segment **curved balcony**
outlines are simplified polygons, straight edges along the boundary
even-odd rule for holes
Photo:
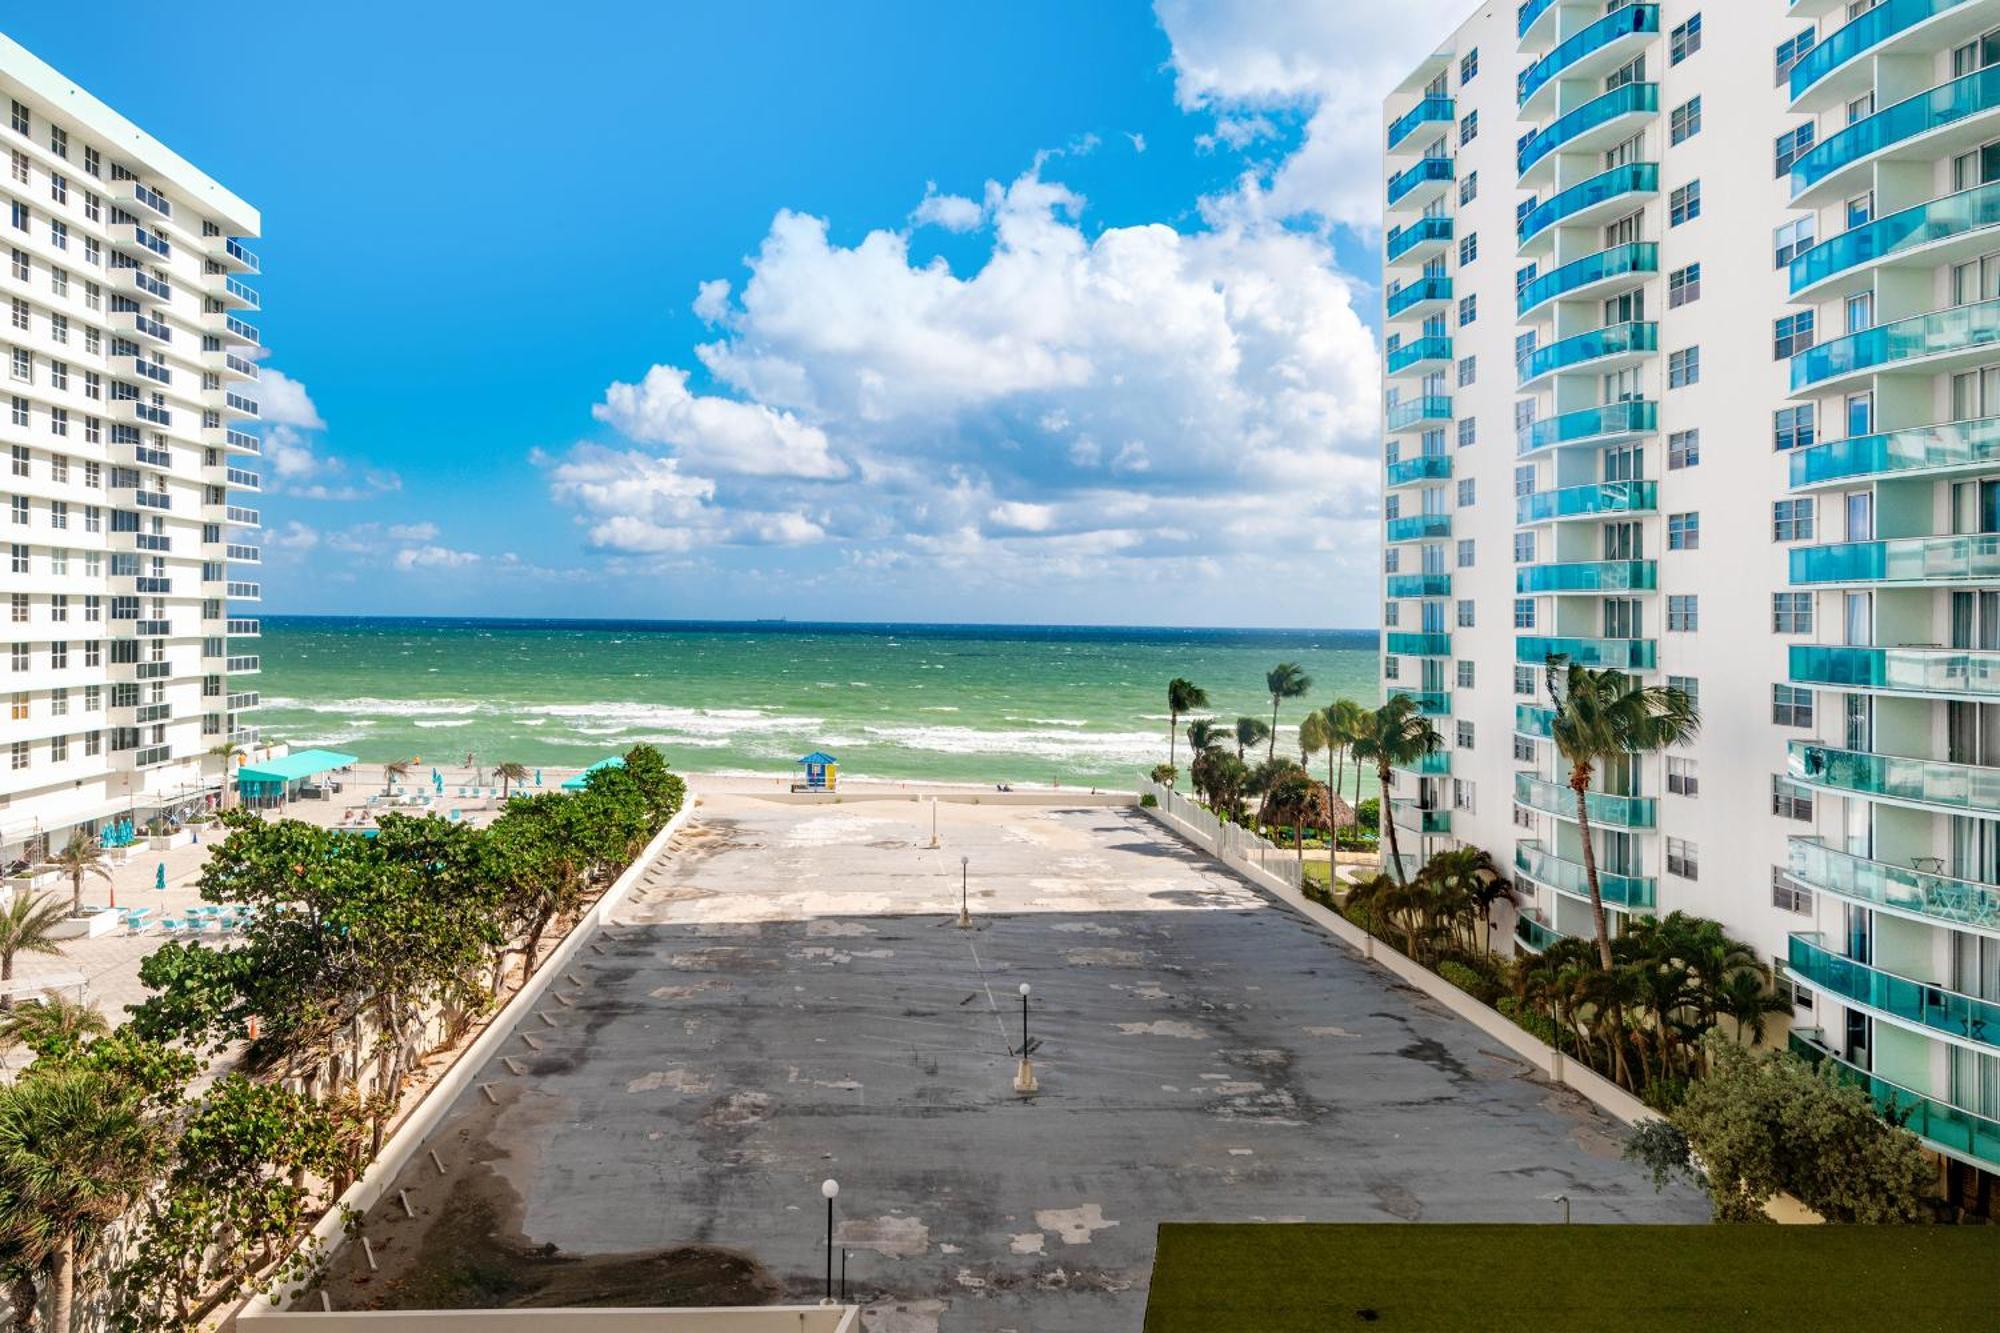
[[[1389,124],[1387,131],[1386,152],[1393,154],[1419,129],[1426,125],[1450,125],[1455,119],[1455,102],[1451,97],[1431,95],[1423,98],[1407,112]]]
[[[1788,676],[1792,682],[1858,692],[2000,701],[2000,652],[1932,647],[1879,647],[1793,644],[1789,648]]]
[[[1385,595],[1392,599],[1411,599],[1447,597],[1451,594],[1452,576],[1448,573],[1400,573],[1388,575],[1385,584]]]
[[[1792,781],[1841,795],[1949,813],[2000,816],[2000,768],[1841,749],[1809,741],[1793,741],[1788,744],[1787,774]]]
[[[1413,800],[1392,798],[1390,802],[1391,817],[1398,826],[1425,835],[1443,835],[1451,833],[1451,810],[1423,807]]]
[[[1972,534],[1892,539],[1794,548],[1788,553],[1790,581],[1794,586],[1823,586],[1981,582],[2000,580],[2000,534]]]
[[[1390,208],[1401,207],[1419,208],[1442,196],[1455,177],[1454,161],[1450,158],[1425,158],[1390,178],[1387,185],[1387,203]]]
[[[1629,83],[1597,97],[1563,115],[1540,130],[1523,136],[1517,144],[1517,174],[1521,188],[1536,188],[1553,177],[1555,156],[1560,153],[1592,153],[1606,149],[1636,134],[1645,122],[1658,113],[1658,84]]]
[[[1559,44],[1517,76],[1517,103],[1522,119],[1534,119],[1545,113],[1559,79],[1601,78],[1623,64],[1659,32],[1659,5],[1645,2],[1620,8],[1593,22]]]
[[[1441,748],[1425,754],[1413,763],[1392,765],[1396,771],[1428,776],[1450,775],[1451,769],[1451,750]]]
[[[1910,1026],[1942,1032],[1961,1039],[1989,1046],[2000,1045],[2000,1004],[1950,990],[1939,984],[1905,977],[1850,959],[1819,944],[1817,935],[1796,933],[1788,938],[1787,969],[1807,984]]]
[[[1551,739],[1555,714],[1552,708],[1521,704],[1516,704],[1514,729],[1517,734]]]
[[[1428,373],[1448,365],[1453,357],[1453,342],[1449,336],[1431,335],[1396,345],[1388,350],[1386,358],[1387,373],[1391,375]]]
[[[1932,1149],[1968,1161],[1989,1171],[2000,1171],[2000,1121],[1967,1111],[1879,1077],[1839,1057],[1822,1044],[1795,1029],[1788,1034],[1789,1050],[1816,1067],[1831,1062],[1840,1080],[1865,1088],[1879,1113],[1919,1136]]]
[[[1657,242],[1635,242],[1610,248],[1566,264],[1524,285],[1517,294],[1517,316],[1523,317],[1547,303],[1560,299],[1597,299],[1639,286],[1647,275],[1657,274],[1659,267]]]
[[[1520,945],[1535,953],[1542,953],[1559,941],[1566,938],[1563,934],[1524,912],[1517,917],[1515,936]]]
[[[1869,288],[1874,280],[1873,267],[1889,262],[1921,263],[1927,266],[1948,264],[1997,247],[1991,230],[2000,225],[2000,183],[1990,183],[1898,211],[1825,240],[1792,259],[1787,272],[1793,297],[1823,299]]]
[[[1565,413],[1531,423],[1517,432],[1517,454],[1527,456],[1558,447],[1607,447],[1630,442],[1636,438],[1654,433],[1657,428],[1657,405],[1649,401],[1625,401]]]
[[[1386,468],[1386,484],[1391,488],[1417,484],[1428,481],[1448,480],[1452,474],[1452,460],[1450,455],[1435,455],[1420,455],[1388,464]]]
[[[1391,289],[1387,295],[1385,305],[1386,317],[1391,320],[1409,317],[1419,317],[1441,310],[1449,304],[1453,297],[1453,279],[1441,276],[1428,276],[1416,279]]]
[[[1389,654],[1422,657],[1446,657],[1450,655],[1450,635],[1446,633],[1389,632],[1386,636],[1386,650]]]
[[[1516,525],[1535,525],[1556,521],[1593,519],[1600,516],[1652,512],[1657,509],[1657,483],[1643,480],[1617,480],[1532,492],[1516,498]]]
[[[1871,375],[1893,371],[1943,372],[1959,364],[1993,359],[1990,349],[2000,341],[2000,300],[1989,300],[1898,320],[1814,346],[1790,359],[1791,387],[1794,394],[1844,389]]]
[[[1522,594],[1594,594],[1654,590],[1657,582],[1657,562],[1649,560],[1624,561],[1564,562],[1536,564],[1517,567],[1516,592]]]
[[[1415,399],[1398,402],[1388,407],[1385,417],[1385,429],[1390,433],[1410,432],[1447,424],[1452,417],[1452,399],[1445,395],[1426,395]]]
[[[1589,898],[1587,870],[1581,862],[1564,859],[1546,850],[1539,841],[1525,840],[1516,843],[1514,863],[1518,871],[1532,880],[1564,894],[1585,899]],[[1599,867],[1599,892],[1606,905],[1649,913],[1656,906],[1656,882],[1655,878],[1610,873]],[[1572,814],[1574,805],[1573,794],[1564,789],[1571,797]]]
[[[1517,245],[1522,253],[1538,252],[1553,241],[1552,229],[1558,226],[1590,227],[1628,212],[1656,197],[1659,191],[1658,163],[1647,162],[1626,164],[1593,176],[1550,197],[1521,216],[1517,223]]]
[[[1385,530],[1386,540],[1392,543],[1442,539],[1450,537],[1451,527],[1450,514],[1418,514],[1392,518],[1386,521]]]
[[[1445,251],[1454,238],[1453,218],[1434,215],[1422,217],[1388,232],[1385,243],[1385,259],[1387,263],[1423,262]]]
[[[1953,926],[1993,932],[2000,931],[2000,886],[1969,881],[1866,858],[1805,838],[1789,839],[1789,869],[1792,876],[1813,890],[1896,913]]]
[[[1410,688],[1391,686],[1387,693],[1392,697],[1409,697],[1415,700],[1418,711],[1422,716],[1435,717],[1447,715],[1451,712],[1450,693],[1445,691],[1427,691]]]
[[[1914,427],[1885,433],[1826,442],[1792,452],[1789,463],[1791,488],[1802,489],[1880,477],[1915,476],[2000,466],[2000,416],[1982,419]]]
[[[1624,796],[1599,792],[1586,792],[1584,809],[1593,825],[1634,829],[1651,829],[1656,823],[1656,801],[1651,798]],[[1573,822],[1576,816],[1575,792],[1566,785],[1544,780],[1529,772],[1516,772],[1514,798],[1520,805]]]
[[[1939,15],[1967,4],[1969,0],[1888,0],[1828,34],[1794,63],[1789,74],[1789,95],[1795,112],[1814,112],[1840,106],[1872,90],[1871,70],[1857,63],[1866,55],[1890,55],[1909,43],[1895,43],[1896,38],[1909,35],[1931,50],[1947,48],[1953,43],[1935,34],[1914,35],[1913,30]],[[1977,35],[1977,27],[1965,35]]]
[[[2000,105],[2000,66],[1994,66],[1943,84],[1896,103],[1858,121],[1812,147],[1792,164],[1790,181],[1794,207],[1818,207],[1866,187],[1866,179],[1874,163],[1883,159],[1914,158],[1937,160],[1976,145],[1994,129],[1987,114]]]
[[[1518,358],[1517,371],[1520,389],[1536,387],[1555,374],[1576,371],[1604,374],[1638,363],[1657,351],[1658,325],[1653,322],[1632,322],[1605,327],[1558,340],[1534,349]]]
[[[1555,12],[1556,0],[1521,0],[1517,7],[1517,38],[1524,48],[1546,37],[1547,33],[1552,30],[1553,24],[1544,22]]]
[[[1550,656],[1562,657],[1575,664],[1595,668],[1627,671],[1650,670],[1656,665],[1657,642],[1649,639],[1601,638],[1566,636],[1516,636],[1516,663],[1542,666]]]

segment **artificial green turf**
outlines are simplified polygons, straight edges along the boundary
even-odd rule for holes
[[[1348,1329],[1561,1333],[1629,1329],[1655,1333],[1745,1329],[1805,1333],[1853,1329],[1881,1333],[2000,1329],[2000,1227],[1689,1226],[1430,1224],[1168,1224],[1161,1225],[1145,1323],[1146,1333],[1283,1333]]]

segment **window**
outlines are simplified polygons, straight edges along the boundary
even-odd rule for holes
[[[1478,192],[1478,174],[1476,170],[1467,172],[1459,181],[1458,193],[1461,206],[1469,204],[1476,199]]]
[[[1772,775],[1772,813],[1780,817],[1808,822],[1813,819],[1813,798],[1810,788],[1799,787],[1779,775]]]
[[[1678,145],[1701,131],[1701,97],[1697,96],[1671,110],[1670,115],[1670,145]]]
[[[1814,122],[1808,121],[1792,130],[1777,136],[1775,143],[1775,176],[1783,177],[1790,171],[1794,163],[1813,147],[1815,136]]]
[[[1456,484],[1456,503],[1458,508],[1465,508],[1472,507],[1476,500],[1476,480],[1472,478],[1460,478]],[[1470,542],[1464,544],[1469,548]]]
[[[1783,451],[1812,446],[1816,437],[1814,403],[1777,410],[1774,414],[1774,450]]]
[[[1475,542],[1471,539],[1460,539],[1456,545],[1456,560],[1458,568],[1468,568],[1473,566],[1475,554]]]
[[[1477,317],[1477,294],[1464,297],[1458,302],[1458,323],[1461,328],[1474,322]]]
[[[1457,386],[1461,388],[1468,387],[1476,383],[1476,356],[1469,356],[1459,360],[1456,367],[1457,375]]]
[[[1477,419],[1470,417],[1460,419],[1457,423],[1457,446],[1463,448],[1476,443],[1477,435]]]
[[[1456,684],[1458,689],[1470,689],[1474,687],[1475,677],[1475,662],[1468,660],[1456,662]]]
[[[1667,522],[1667,545],[1669,550],[1694,550],[1700,547],[1700,521],[1698,512],[1669,514]]]
[[[1512,739],[1512,757],[1517,763],[1532,764],[1537,762],[1535,742],[1532,738],[1516,734]]]
[[[1699,796],[1699,784],[1697,762],[1693,759],[1680,756],[1668,756],[1666,760],[1666,779],[1667,791],[1671,794],[1689,797]]]
[[[1772,720],[1775,725],[1805,728],[1814,726],[1814,692],[1809,688],[1777,683],[1772,686]]]
[[[1516,563],[1532,563],[1535,558],[1535,533],[1531,532],[1516,532],[1513,537],[1513,555]]]
[[[1810,214],[1774,229],[1774,267],[1785,268],[1797,257],[1815,244],[1815,215]]]
[[[1477,138],[1479,129],[1479,112],[1475,109],[1459,120],[1458,127],[1458,141],[1460,146],[1467,145]]]
[[[1776,542],[1810,541],[1814,534],[1815,503],[1811,498],[1777,500],[1773,505],[1773,537]]]
[[[1462,238],[1459,243],[1458,250],[1458,262],[1461,267],[1468,265],[1477,258],[1478,250],[1478,240],[1476,232]]]
[[[1773,866],[1772,871],[1772,905],[1788,912],[1810,916],[1813,910],[1811,890],[1794,881],[1785,867]],[[1779,780],[1774,777],[1774,788]]]
[[[1812,631],[1812,594],[1807,592],[1773,592],[1773,631],[1780,634],[1806,634]]]
[[[1698,630],[1698,596],[1691,594],[1670,594],[1667,598],[1667,610],[1666,627],[1669,632],[1694,632]]]
[[[1670,352],[1668,362],[1668,389],[1687,387],[1700,381],[1700,351],[1699,346]]]
[[[1462,628],[1470,628],[1475,626],[1475,604],[1472,600],[1461,599],[1456,602],[1456,624]]]
[[[1672,191],[1670,195],[1670,226],[1678,226],[1698,218],[1701,211],[1701,188],[1698,179]]]
[[[1476,47],[1466,53],[1459,62],[1459,82],[1461,86],[1470,82],[1477,76],[1479,69],[1479,53]]]
[[[1668,873],[1689,880],[1698,880],[1698,847],[1693,841],[1668,836],[1666,840],[1666,864]]]
[[[1673,271],[1668,276],[1668,308],[1676,308],[1699,299],[1701,292],[1701,267],[1698,262]]]
[[[11,746],[11,766],[13,770],[24,770],[30,766],[30,743],[26,741],[14,741]]]
[[[11,107],[12,116],[11,125],[14,132],[24,135],[31,135],[31,122],[29,108],[18,100],[12,100]]]
[[[1475,807],[1475,784],[1469,780],[1453,778],[1453,803],[1454,809],[1473,813]],[[1469,733],[1466,733],[1468,737],[1466,748],[1470,748]],[[1461,725],[1470,727],[1470,723]]]
[[[1773,325],[1773,359],[1786,359],[1813,346],[1815,339],[1815,312],[1810,309],[1775,319]]]
[[[1474,722],[1461,719],[1456,722],[1456,742],[1457,748],[1470,750],[1474,748]]]
[[[1516,665],[1514,669],[1514,692],[1516,696],[1533,697],[1536,693],[1535,667],[1524,665]]]
[[[1514,606],[1514,628],[1519,629],[1534,629],[1536,622],[1535,603],[1533,599],[1515,599]]]
[[[60,126],[50,125],[49,150],[58,157],[66,159],[68,151],[68,138],[67,131]]]
[[[1667,457],[1668,470],[1677,470],[1699,465],[1699,430],[1686,430],[1671,433],[1669,437]]]
[[[1815,46],[1818,34],[1814,28],[1808,27],[1779,44],[1775,50],[1775,77],[1777,82],[1784,82],[1797,61]]]
[[[1668,687],[1680,691],[1688,701],[1691,707],[1699,707],[1699,686],[1698,679],[1693,677],[1668,675],[1667,680]]]
[[[1702,40],[1701,17],[1698,13],[1671,30],[1669,52],[1670,65],[1677,65],[1701,49]]]

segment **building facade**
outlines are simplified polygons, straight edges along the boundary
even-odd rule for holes
[[[257,672],[256,623],[231,609],[257,600],[254,493],[259,330],[245,318],[258,309],[257,258],[241,241],[259,232],[258,212],[16,43],[0,36],[0,99],[8,103],[5,246],[10,258],[0,289],[11,308],[5,335],[8,565],[0,576],[9,611],[8,711],[0,737],[0,860],[32,863],[76,830],[130,818],[137,823],[215,790],[225,768],[217,746],[255,739],[238,717],[257,703],[237,682]]]
[[[1952,1192],[1990,1206],[2000,1135],[2000,0],[1772,0],[1768,3],[1532,1],[1484,4],[1391,94],[1385,106],[1384,345],[1385,383],[1384,688],[1416,694],[1446,743],[1419,771],[1398,774],[1390,807],[1408,852],[1477,844],[1511,869],[1526,899],[1516,936],[1522,949],[1592,932],[1580,830],[1566,768],[1550,744],[1549,655],[1682,687],[1697,699],[1704,727],[1692,745],[1607,766],[1588,795],[1592,848],[1613,922],[1678,910],[1718,919],[1769,958],[1794,1002],[1788,1042],[1812,1059],[1837,1061],[1942,1154]]]

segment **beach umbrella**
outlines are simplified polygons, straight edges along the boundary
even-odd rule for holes
[[[163,891],[167,886],[167,877],[165,865],[163,861],[156,865],[155,886],[156,891]]]
[[[538,767],[534,774],[534,782],[537,787],[541,787],[543,783],[542,771]]]

